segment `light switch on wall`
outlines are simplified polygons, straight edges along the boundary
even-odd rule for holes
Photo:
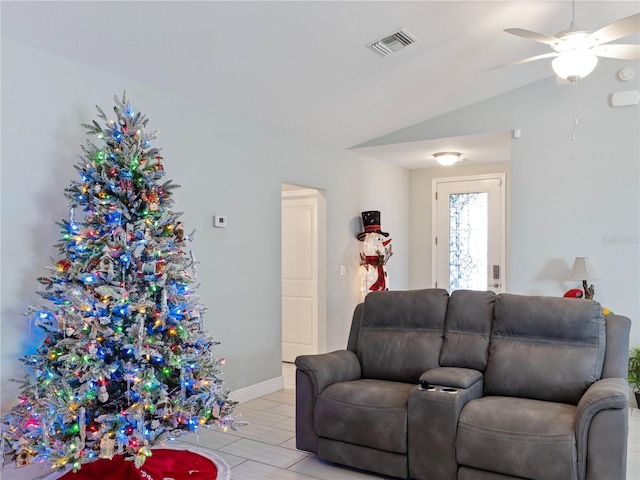
[[[217,215],[215,216],[214,217],[214,227],[225,228],[227,225],[227,217],[223,215]]]

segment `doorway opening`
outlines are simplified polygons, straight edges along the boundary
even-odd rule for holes
[[[325,193],[318,189],[283,183],[281,190],[281,254],[282,264],[281,273],[282,295],[282,362],[293,362],[298,355],[324,353],[326,349],[326,200]]]
[[[451,292],[458,289],[489,290],[499,293],[506,291],[506,224],[505,173],[433,179],[433,190],[435,197],[433,204],[433,226],[434,238],[433,259],[433,272],[434,286]]]

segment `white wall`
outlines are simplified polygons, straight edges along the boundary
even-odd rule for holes
[[[632,319],[631,346],[640,344],[640,106],[611,108],[608,102],[611,92],[639,89],[640,63],[602,59],[593,74],[578,82],[576,95],[579,120],[575,142],[571,138],[572,116],[572,88],[568,85],[558,85],[553,77],[379,138],[362,146],[369,146],[471,134],[521,129],[522,138],[512,141],[510,221],[509,292],[561,296],[567,289],[581,287],[580,282],[564,281],[576,256],[588,256],[601,278],[594,281],[597,301],[617,313]],[[422,265],[426,268],[431,253],[427,242],[416,245],[427,232],[414,230],[423,215],[430,215],[424,196],[424,172],[414,171],[412,177],[411,289],[427,285],[425,277],[418,277],[413,267],[418,249],[424,246]],[[622,67],[633,67],[637,73],[632,82],[621,82],[616,75]]]
[[[28,304],[39,304],[37,276],[45,275],[49,257],[57,254],[53,246],[58,240],[56,221],[69,216],[63,191],[76,176],[74,166],[86,137],[81,124],[94,120],[96,103],[110,113],[114,94],[120,95],[125,88],[140,110],[150,116],[149,129],[161,131],[153,146],[161,146],[167,177],[183,187],[175,191],[176,210],[183,211],[187,230],[197,229],[192,249],[199,262],[200,294],[209,311],[204,320],[209,331],[221,343],[216,354],[228,359],[223,371],[228,389],[236,390],[281,376],[280,261],[280,191],[282,181],[324,190],[327,198],[327,284],[328,350],[345,348],[353,309],[358,300],[357,266],[360,244],[354,236],[360,231],[360,211],[381,209],[384,229],[392,233],[395,253],[388,266],[394,289],[408,288],[409,172],[311,139],[303,138],[210,105],[206,105],[118,76],[4,40],[2,44],[1,261],[0,357],[2,382],[1,403],[3,411],[16,401],[17,388],[7,380],[24,375],[18,358],[38,345],[40,337],[22,315]],[[212,216],[218,214],[228,215],[227,229],[213,229]],[[340,264],[347,265],[347,276],[339,276]]]

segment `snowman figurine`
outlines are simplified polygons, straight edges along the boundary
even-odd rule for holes
[[[380,215],[380,211],[367,211],[362,213],[363,231],[357,235],[358,239],[363,242],[362,251],[360,255],[361,277],[361,292],[364,298],[370,291],[380,291],[389,290],[389,281],[387,272],[385,266],[392,254],[391,239],[389,233],[381,231]]]

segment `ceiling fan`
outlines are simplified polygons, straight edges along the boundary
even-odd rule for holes
[[[573,4],[572,20],[568,29],[552,36],[518,28],[507,28],[505,32],[531,40],[548,45],[552,48],[553,52],[522,59],[505,65],[516,65],[553,57],[552,68],[557,75],[572,82],[588,75],[595,69],[599,57],[604,57],[629,60],[640,60],[640,45],[632,44],[610,44],[609,42],[640,32],[640,12],[609,24],[593,32],[584,31],[576,26],[575,19],[575,0]]]

